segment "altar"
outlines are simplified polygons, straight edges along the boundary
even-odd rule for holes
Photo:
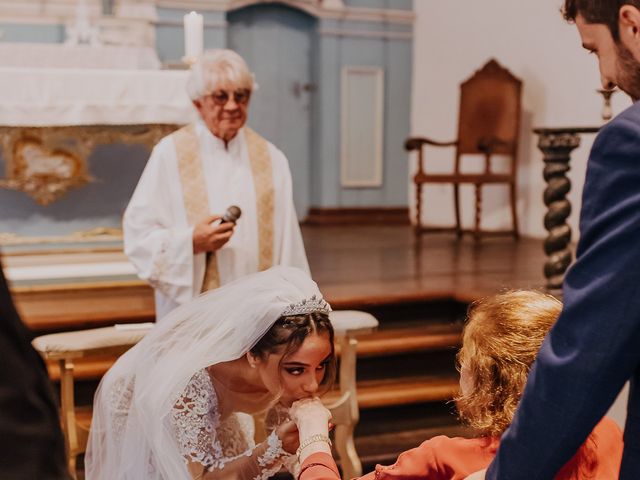
[[[67,68],[4,67],[0,68],[0,100],[3,106],[0,110],[0,125],[4,127],[49,127],[95,125],[178,124],[184,124],[195,118],[195,112],[185,90],[188,71],[184,70]]]
[[[19,243],[32,244],[35,237],[44,243],[60,243],[58,238],[80,232],[119,228],[121,215],[143,168],[151,148],[162,137],[197,117],[185,90],[188,72],[150,69],[19,68],[3,66],[0,70],[0,146],[0,246],[15,245]],[[54,242],[48,242],[46,237],[54,237]]]
[[[188,70],[89,68],[4,67],[0,69],[0,148],[0,249],[3,253],[7,276],[17,290],[47,285],[137,282],[135,272],[122,252],[121,217],[153,146],[163,137],[180,126],[195,119],[196,113],[185,91]],[[93,54],[104,53],[105,49],[100,46]]]

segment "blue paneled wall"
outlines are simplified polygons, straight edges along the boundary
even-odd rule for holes
[[[5,42],[18,42],[41,43],[62,43],[65,38],[65,30],[63,24],[20,24],[0,23],[0,31],[2,35],[0,41]]]
[[[407,206],[408,160],[402,146],[410,131],[410,111],[412,46],[410,26],[365,22],[349,22],[323,18],[320,23],[317,41],[317,53],[314,70],[317,74],[319,87],[314,102],[314,125],[317,129],[314,144],[313,176],[320,181],[312,185],[312,197],[314,206],[325,207],[370,206]],[[384,74],[384,128],[383,185],[379,188],[345,188],[340,185],[340,153],[341,69],[346,66],[370,66],[383,68]],[[384,37],[384,32],[402,32],[407,34],[407,38]],[[358,33],[369,33],[370,36],[358,36]]]
[[[305,140],[308,160],[297,157],[305,149],[288,149],[290,129],[285,127],[282,133],[268,133],[269,138],[291,156],[295,195],[299,216],[303,218],[308,207],[395,207],[408,205],[408,157],[402,146],[410,131],[410,108],[412,69],[413,28],[411,19],[412,0],[344,0],[349,14],[341,19],[299,11],[277,3],[249,6],[256,14],[269,13],[274,29],[280,29],[280,38],[287,38],[286,28],[307,29],[310,48],[305,62],[310,80],[303,85],[303,95],[308,95],[306,106],[293,115],[307,115],[309,135]],[[0,231],[27,235],[60,234],[101,226],[119,226],[122,212],[142,170],[147,153],[141,148],[114,145],[103,147],[89,158],[91,173],[98,182],[71,192],[61,200],[47,207],[40,207],[24,194],[0,189]],[[341,185],[341,78],[343,67],[379,67],[384,73],[383,162],[383,179],[381,186],[350,188]],[[261,76],[256,79],[263,87],[254,97],[256,113],[251,117],[252,127],[258,131],[272,132],[273,115],[258,114],[258,102],[268,95],[268,86],[275,82],[291,82],[282,70],[301,64],[302,58],[287,57],[293,49],[280,46],[272,48],[273,58],[250,59]],[[184,51],[183,15],[189,12],[185,9],[157,7],[156,44],[159,59],[166,64],[179,63]],[[235,23],[251,16],[211,9],[199,12],[204,15],[204,48],[224,48],[229,46],[231,32],[239,32],[248,26]],[[53,22],[49,24],[0,24],[1,42],[63,42],[64,26]],[[405,11],[409,19],[373,21],[369,13],[375,10]],[[239,50],[251,48],[240,34],[244,40]],[[287,83],[283,86],[285,92],[293,91]],[[292,115],[284,111],[277,111],[280,116]],[[263,66],[273,64],[271,70]],[[0,170],[4,170],[0,157]]]

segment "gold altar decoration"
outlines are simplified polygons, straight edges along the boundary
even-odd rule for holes
[[[62,197],[71,188],[81,186],[93,180],[87,171],[86,164],[74,151],[55,144],[45,144],[41,138],[27,136],[22,136],[13,142],[12,149],[12,161],[8,162],[8,180],[2,181],[0,185],[8,188],[25,192],[42,206],[46,206]]]
[[[100,144],[122,143],[127,144],[143,144],[150,150],[160,139],[178,128],[178,125],[156,124],[154,125],[104,125],[56,127],[0,127],[0,136],[5,164],[5,178],[0,178],[0,187],[24,192],[42,206],[46,206],[58,200],[71,189],[81,187],[94,180],[88,170],[87,159],[95,147]]]

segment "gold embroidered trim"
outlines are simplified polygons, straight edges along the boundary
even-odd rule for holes
[[[271,159],[268,150],[268,142],[258,134],[249,128],[244,127],[255,192],[258,229],[258,243],[259,251],[258,270],[262,271],[271,267],[273,263],[274,223],[275,202]],[[189,225],[194,225],[209,215],[208,199],[200,155],[200,145],[195,132],[195,126],[191,124],[175,132],[172,136],[176,149],[184,202]],[[207,254],[205,277],[200,292],[204,292],[219,287],[220,281],[215,252]]]
[[[172,137],[175,145],[183,194],[183,199],[189,225],[193,226],[200,222],[210,214],[206,185],[200,155],[200,145],[195,130],[195,125],[190,124],[173,133]],[[206,268],[203,283],[200,291],[204,292],[219,287],[220,281],[215,252],[209,252],[206,256]]]
[[[273,263],[274,219],[275,202],[271,159],[268,150],[268,144],[266,140],[247,126],[245,132],[255,191],[258,225],[259,263],[258,270],[262,271],[271,267]]]

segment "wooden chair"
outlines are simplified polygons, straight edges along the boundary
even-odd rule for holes
[[[462,228],[460,208],[460,184],[470,184],[475,186],[475,226],[471,231],[476,239],[486,233],[511,234],[517,239],[519,235],[516,205],[516,185],[518,138],[521,109],[521,96],[522,82],[499,64],[496,60],[492,59],[460,86],[461,93],[458,126],[458,139],[448,142],[442,142],[422,137],[411,137],[406,140],[405,149],[409,151],[418,150],[418,169],[413,179],[416,186],[416,209],[415,234],[437,231],[455,231],[458,237],[470,231]],[[424,227],[421,222],[422,206],[422,187],[429,183],[452,184],[454,193],[455,227]],[[504,231],[487,231],[481,229],[482,199],[482,185],[487,184],[502,184],[506,184],[509,188],[512,228]],[[430,173],[426,172],[423,151],[425,145],[436,147],[455,147],[453,173]],[[461,168],[461,157],[467,155],[481,155],[484,160],[484,170],[480,173],[462,173]],[[495,154],[509,157],[509,170],[505,173],[493,173],[492,168],[492,158]]]
[[[57,361],[60,369],[61,419],[66,446],[68,468],[72,477],[76,479],[76,468],[77,456],[86,451],[91,419],[91,409],[80,410],[75,406],[74,383],[74,361],[81,359],[102,359],[106,356],[118,357],[142,339],[149,330],[148,325],[138,329],[134,326],[110,327],[45,335],[35,338],[32,343],[34,347],[44,359]],[[353,433],[359,418],[359,411],[356,392],[356,336],[371,332],[377,327],[378,321],[369,313],[358,311],[333,311],[330,316],[334,329],[340,357],[339,380],[339,398],[327,405],[332,414],[332,422],[336,425],[334,446],[340,458],[343,474],[343,478],[347,479],[362,475],[362,467],[354,445]]]

